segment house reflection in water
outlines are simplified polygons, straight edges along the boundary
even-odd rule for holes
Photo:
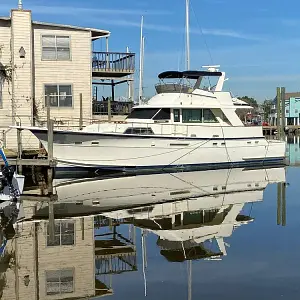
[[[286,156],[288,161],[291,166],[299,166],[300,164],[300,136],[294,135],[290,135],[286,137],[286,143],[287,141],[286,148]]]
[[[107,232],[104,236],[95,235],[94,216],[55,220],[55,238],[51,240],[49,234],[48,221],[44,220],[23,222],[18,224],[16,228],[16,238],[8,242],[5,255],[2,259],[1,266],[6,259],[7,269],[3,271],[1,279],[2,299],[7,300],[20,299],[83,299],[112,294],[112,275],[124,272],[137,270],[136,263],[136,249],[129,237],[124,237],[117,233],[117,224],[111,224],[106,228]]]

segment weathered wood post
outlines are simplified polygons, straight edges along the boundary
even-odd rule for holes
[[[281,183],[277,183],[277,225],[281,225],[282,217],[282,200],[281,202],[282,194],[282,188]]]
[[[115,85],[114,80],[111,80],[112,95],[111,100],[109,97],[108,100],[108,104],[107,102],[108,108],[108,122],[111,122],[112,115],[111,114],[111,101],[114,101],[115,97],[115,89],[114,91]]]
[[[18,155],[17,153],[18,163],[17,165],[18,169],[18,173],[21,174],[22,174],[22,165],[19,160],[21,160],[22,156],[22,150],[23,152],[22,145],[22,134],[21,129],[17,129],[17,139]],[[17,126],[21,126],[22,125],[18,122],[17,121]]]
[[[50,105],[50,97],[48,94],[46,97],[46,103],[47,113],[46,111],[47,115],[47,127],[49,124],[51,116]]]
[[[281,187],[282,197],[282,226],[286,226],[286,184],[284,183],[282,183],[282,189]]]
[[[54,208],[54,202],[51,195],[49,197],[48,207],[49,211],[49,237],[52,245],[54,243],[55,237],[55,225]]]
[[[53,163],[53,137],[54,121],[50,119],[47,128],[48,126],[48,160],[49,164],[48,173],[48,190],[52,195],[53,191],[52,183],[53,177],[53,167],[52,169]]]
[[[277,94],[276,98],[277,108],[277,129],[279,140],[281,137],[281,92],[280,87],[277,87]]]
[[[80,108],[79,123],[79,129],[82,130],[83,126],[83,96],[81,92],[80,94]]]
[[[284,141],[285,137],[285,122],[286,124],[285,119],[285,87],[281,87],[281,133],[282,135],[281,137]]]
[[[54,121],[50,119],[47,128],[48,126],[48,160],[49,164],[47,172],[48,172],[48,180],[47,184],[48,188],[49,203],[48,208],[49,206],[49,236],[52,244],[54,242],[55,222],[54,213],[53,192],[53,166],[52,168],[53,162],[53,137]]]

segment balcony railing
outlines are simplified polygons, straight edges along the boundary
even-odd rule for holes
[[[135,53],[128,53],[106,52],[93,52],[93,56],[92,60],[93,72],[95,76],[98,73],[109,74],[117,76],[125,76],[134,73],[135,69]]]
[[[114,115],[127,115],[130,113],[133,106],[133,102],[125,102],[111,101],[111,114]],[[106,101],[93,101],[93,106],[92,112],[93,110],[93,115],[107,115],[108,113],[108,102]]]

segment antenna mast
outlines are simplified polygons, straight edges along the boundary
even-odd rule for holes
[[[18,3],[18,8],[19,10],[23,10],[23,5],[22,0],[19,0]]]
[[[143,28],[144,18],[142,15],[141,24],[140,42],[140,55],[139,78],[139,105],[143,104],[142,103],[142,98],[143,90],[142,92],[143,86],[143,66],[143,43],[144,45],[143,36]]]
[[[186,70],[190,70],[190,37],[189,20],[189,6],[190,0],[186,0]]]

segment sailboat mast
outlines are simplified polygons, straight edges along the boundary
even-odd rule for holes
[[[143,28],[144,18],[142,15],[141,24],[140,41],[140,58],[139,75],[139,105],[143,104],[142,103],[142,98],[143,90],[142,92],[143,86],[143,66]]]
[[[189,6],[190,1],[188,0],[186,0],[186,70],[190,70],[190,39],[189,18]]]

